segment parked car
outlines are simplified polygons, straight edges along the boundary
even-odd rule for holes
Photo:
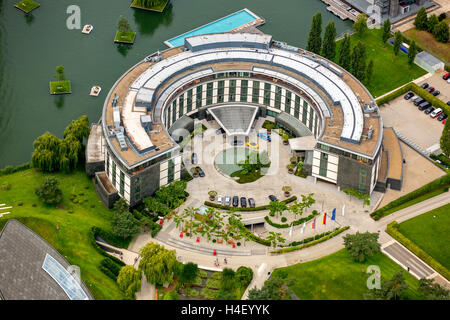
[[[449,83],[450,85],[450,77],[448,80],[447,78],[447,83]]]
[[[276,201],[277,199],[278,198],[274,195],[269,195],[269,199],[272,201]]]
[[[436,89],[433,87],[428,87],[426,90],[427,92],[431,93]]]
[[[441,113],[440,117],[439,115],[437,119],[439,121],[445,120],[447,117],[448,116],[444,113]]]
[[[432,118],[435,118],[439,116],[443,111],[441,108],[439,108],[435,109],[432,113],[431,111],[430,117]]]
[[[252,198],[248,198],[248,202],[250,207],[253,208],[255,208],[255,200]]]
[[[225,195],[225,199],[224,204],[227,206],[229,206],[231,201],[231,196],[227,195],[226,197]]]
[[[443,79],[446,80],[450,79],[450,73],[447,73],[443,75]]]
[[[430,107],[432,105],[428,102],[426,101],[422,103],[418,106],[418,109],[421,111],[423,111]]]
[[[448,101],[447,104],[448,105],[450,106],[450,101]]]
[[[412,92],[407,92],[409,93],[405,94],[404,99],[407,100],[411,99],[414,95],[414,93]]]
[[[438,96],[440,93],[440,91],[438,90],[436,90],[432,92],[433,97],[434,96]]]
[[[425,89],[429,87],[429,84],[427,83],[425,83],[421,85],[421,88]]]
[[[241,206],[242,207],[244,208],[247,207],[247,202],[245,197],[242,197],[240,198]]]
[[[233,207],[237,207],[239,204],[239,197],[237,196],[233,196],[232,203]]]
[[[218,195],[217,202],[220,204],[222,204],[223,196],[222,195]]]
[[[201,177],[205,177],[205,174],[203,170],[198,166],[195,168],[198,169],[199,173],[200,178]]]
[[[435,110],[435,108],[431,106],[432,107],[427,108],[424,112],[426,113],[424,114],[429,114]]]
[[[414,105],[417,106],[426,101],[424,100],[426,99],[424,99],[420,97],[416,97],[418,98],[414,99]]]
[[[197,164],[198,162],[198,158],[196,153],[192,153],[191,156],[191,163],[193,164]]]

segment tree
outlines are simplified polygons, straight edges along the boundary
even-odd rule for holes
[[[446,121],[443,130],[440,140],[440,145],[442,152],[448,156],[450,156],[450,121]]]
[[[344,244],[349,253],[355,261],[360,262],[365,262],[366,258],[380,252],[380,245],[378,241],[379,233],[371,233],[367,232],[363,233],[358,232],[355,234],[349,234],[344,237]]]
[[[357,45],[353,48],[352,57],[352,73],[358,80],[363,81],[365,77],[366,69],[366,52],[365,45],[360,41],[358,41]]]
[[[69,138],[67,137],[71,136],[81,143],[83,143],[83,140],[88,138],[90,133],[89,122],[88,117],[84,115],[80,117],[76,120],[74,120],[65,128],[64,133],[64,138]]]
[[[179,279],[181,283],[192,283],[195,279],[198,273],[199,269],[197,264],[190,262],[183,265],[182,270],[179,276]]]
[[[423,7],[421,7],[418,12],[414,21],[414,26],[415,26],[417,30],[427,30],[428,25],[428,21],[426,9]]]
[[[126,18],[122,17],[121,18],[118,23],[118,31],[121,32],[132,32],[132,30]]]
[[[179,294],[175,291],[168,291],[168,292],[164,294],[163,299],[164,300],[179,300]]]
[[[346,70],[350,70],[351,64],[351,50],[350,52],[351,44],[351,37],[346,34],[345,33],[343,40],[339,49],[339,59],[338,63]]]
[[[433,33],[434,31],[435,26],[439,23],[438,17],[434,14],[428,18],[427,29],[428,32]]]
[[[284,243],[285,241],[285,240],[282,236],[281,238],[281,233],[269,232],[269,235],[266,240],[270,241],[274,248],[276,248],[278,243]]]
[[[285,202],[281,202],[278,200],[274,200],[276,201],[271,201],[269,204],[269,212],[273,214],[276,214],[278,218],[278,214],[279,212],[281,216],[283,212],[283,211],[287,210],[287,204],[286,206]]]
[[[122,267],[117,278],[117,283],[119,287],[125,294],[129,299],[134,299],[136,292],[140,291],[141,287],[141,272],[135,269],[130,264],[126,266]]]
[[[402,35],[400,31],[397,31],[394,36],[394,46],[393,44],[394,50],[394,54],[397,55],[398,55],[403,39]]]
[[[47,132],[41,136],[36,139],[33,144],[34,149],[31,160],[32,166],[46,172],[51,172],[55,171],[59,169],[60,155],[60,147],[61,141],[51,133]]]
[[[56,67],[56,73],[55,78],[59,81],[63,81],[65,80],[64,67],[61,65],[60,65]]]
[[[390,38],[391,34],[391,23],[389,19],[384,20],[383,29],[382,39],[383,43],[387,43],[385,42]]]
[[[134,218],[133,214],[128,211],[120,212],[116,211],[113,216],[112,223],[111,221],[112,230],[115,235],[123,237],[125,239],[136,234],[140,232],[140,225],[139,221]]]
[[[332,61],[334,60],[336,53],[336,44],[335,39],[337,34],[335,25],[333,21],[331,21],[326,25],[325,30],[324,37],[322,47],[322,56]]]
[[[438,17],[438,21],[440,22],[445,19],[447,18],[445,17],[447,17],[445,12],[442,12]]]
[[[368,28],[367,23],[367,16],[364,14],[362,13],[357,16],[356,20],[353,25],[353,28],[358,36],[361,37],[365,32]]]
[[[372,79],[373,73],[373,69],[374,63],[372,58],[369,62],[368,67],[367,65],[366,76],[366,80],[368,84],[370,84]]]
[[[433,34],[437,41],[445,43],[447,43],[449,40],[450,33],[449,32],[449,26],[445,21],[441,21],[434,27]]]
[[[381,289],[371,289],[368,293],[364,295],[364,298],[368,300],[400,300],[404,292],[408,289],[408,285],[406,284],[403,276],[403,272],[399,272],[394,274],[390,281],[386,281],[382,278]]]
[[[234,277],[237,282],[239,282],[241,288],[245,288],[249,285],[253,278],[253,271],[252,269],[247,267],[241,266],[236,270],[235,277]]]
[[[144,273],[148,282],[152,284],[157,284],[161,285],[172,282],[174,274],[179,263],[176,258],[175,250],[168,250],[158,244],[150,242],[145,245],[140,251],[141,259],[139,267]]]
[[[414,63],[415,56],[417,55],[418,48],[414,40],[413,40],[410,45],[408,52],[408,64],[411,65]]]
[[[320,54],[322,39],[321,41],[322,25],[322,19],[320,11],[313,16],[312,23],[310,31],[307,45],[306,50],[310,51],[317,54]]]
[[[426,297],[426,299],[431,300],[450,300],[450,290],[448,290],[437,283],[434,283],[434,279],[429,279],[423,278],[419,280],[419,284],[418,291]]]
[[[120,213],[128,212],[129,211],[129,207],[127,203],[124,198],[121,198],[115,202],[113,206],[113,210]]]
[[[59,181],[54,177],[48,177],[46,178],[45,178],[41,186],[35,189],[35,193],[39,198],[42,201],[47,204],[51,205],[60,203],[62,200],[62,192],[59,188]]]
[[[281,277],[278,273],[274,273],[272,277],[268,280],[266,280],[263,286],[259,291],[256,287],[249,290],[248,300],[281,300],[287,298],[287,286],[291,286],[295,284],[295,279],[286,279]]]

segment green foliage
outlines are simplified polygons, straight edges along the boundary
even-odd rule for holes
[[[179,294],[177,292],[173,291],[167,291],[169,292],[165,293],[162,300],[179,300]]]
[[[117,27],[119,32],[125,33],[126,32],[133,32],[130,25],[129,24],[126,18],[122,17],[121,18],[118,23]]]
[[[295,282],[295,280],[287,280],[280,277],[275,274],[273,277],[266,281],[261,289],[254,288],[249,290],[248,300],[285,300],[287,297],[285,290],[284,291],[283,286],[288,285],[293,285]]]
[[[121,267],[112,260],[108,258],[104,258],[106,259],[101,260],[100,264],[104,267],[110,270],[116,277],[118,276],[121,269]]]
[[[391,34],[391,23],[389,19],[384,20],[383,29],[382,39],[383,43],[387,43],[385,42],[390,38]]]
[[[117,283],[119,287],[125,294],[128,298],[133,299],[135,298],[135,293],[141,290],[141,271],[136,269],[132,266],[128,265],[121,268],[117,278]]]
[[[165,283],[171,283],[177,267],[179,263],[176,258],[175,250],[168,250],[158,244],[150,242],[145,245],[140,251],[141,259],[139,267],[144,273],[148,282],[154,284],[162,285]]]
[[[373,75],[373,71],[374,63],[372,58],[369,62],[368,67],[367,65],[366,75],[366,79],[367,83],[370,83],[372,79]]]
[[[125,239],[136,234],[140,232],[140,226],[139,221],[134,218],[133,214],[128,211],[119,212],[121,211],[116,211],[113,216],[111,224],[113,232],[115,235],[123,237]]]
[[[135,6],[148,9],[157,9],[154,7],[159,7],[164,5],[164,4],[168,2],[168,0],[134,0],[133,2],[133,6]]]
[[[382,278],[381,283],[381,289],[371,289],[367,294],[363,295],[366,300],[398,300],[402,299],[405,292],[408,288],[408,286],[405,281],[403,274],[403,272],[399,272],[394,274],[392,278],[388,282]]]
[[[353,28],[358,36],[362,36],[366,31],[368,29],[367,22],[367,16],[364,14],[362,13],[357,16],[356,20],[353,25]]]
[[[182,266],[182,270],[180,273],[179,277],[179,281],[182,283],[190,283],[194,281],[199,271],[198,266],[197,264],[190,262],[183,265]]]
[[[317,54],[320,54],[322,41],[321,39],[322,27],[322,17],[320,11],[313,16],[312,23],[310,31],[306,49],[307,50]]]
[[[434,31],[435,26],[439,23],[438,17],[434,14],[432,14],[428,19],[427,27],[427,31],[431,33],[435,32]]]
[[[303,224],[305,222],[309,221],[315,217],[316,216],[320,214],[319,212],[315,211],[310,215],[304,218],[301,218],[292,222],[293,223],[278,224],[270,220],[271,219],[267,216],[265,216],[265,221],[270,225],[277,228],[288,228],[292,225],[295,226]]]
[[[450,185],[450,174],[446,174],[446,175],[439,178],[407,194],[400,197],[381,208],[369,214],[376,220],[393,212],[392,209],[412,200],[416,199],[424,194],[431,192]]]
[[[250,268],[244,266],[240,266],[236,271],[234,279],[239,282],[241,287],[244,288],[245,288],[249,285],[253,278],[253,270]]]
[[[339,57],[338,64],[344,68],[345,70],[350,71],[351,65],[351,58],[352,60],[351,53],[351,39],[349,35],[345,34],[341,45],[339,48]]]
[[[408,51],[408,64],[411,65],[413,64],[416,54],[417,56],[418,48],[414,40],[413,40],[410,45],[410,47]]]
[[[445,17],[447,17],[445,12],[442,12],[438,17],[438,21],[440,22],[445,19],[447,18]]]
[[[285,242],[285,238],[281,237],[281,233],[278,233],[270,231],[269,234],[269,236],[265,239],[270,242],[273,247],[276,248],[279,243],[283,243]]]
[[[61,65],[60,65],[56,67],[56,73],[55,77],[58,81],[62,81],[66,80],[65,77],[64,71],[64,67]]]
[[[25,163],[16,167],[8,166],[2,169],[0,169],[0,176],[12,174],[13,173],[22,171],[27,170],[30,168],[30,164],[29,163]]]
[[[380,245],[378,241],[379,233],[371,233],[367,232],[363,233],[358,232],[355,234],[349,234],[344,237],[344,244],[349,253],[355,261],[359,262],[363,262],[368,258],[366,257],[372,256],[379,252],[380,252]]]
[[[428,21],[426,9],[423,7],[421,7],[418,12],[414,21],[414,26],[419,30],[427,30],[428,26]]]
[[[47,204],[53,205],[57,204],[61,202],[63,197],[61,189],[59,187],[59,181],[54,177],[48,177],[46,178],[45,178],[41,186],[37,188],[36,187],[35,193],[39,198],[42,201]]]
[[[394,35],[394,42],[393,46],[394,50],[394,54],[397,56],[399,52],[401,45],[403,41],[403,37],[400,31],[397,31]]]
[[[262,126],[262,128],[264,128],[268,130],[271,130],[275,128],[276,126],[274,122],[267,120],[265,120]]]
[[[325,30],[324,37],[322,45],[322,56],[332,61],[334,60],[336,53],[336,44],[335,40],[336,36],[336,29],[335,25],[333,21],[331,21],[326,25]]]
[[[287,211],[287,205],[283,202],[281,202],[278,200],[274,201],[271,201],[269,204],[269,212],[278,215],[278,214],[282,215],[282,214],[286,209]]]
[[[347,188],[343,190],[344,193],[350,196],[352,196],[358,199],[359,200],[363,200],[363,204],[366,205],[370,205],[370,195],[362,192],[360,192],[351,188]]]
[[[450,156],[450,121],[446,121],[443,130],[440,140],[440,146],[443,153]]]
[[[269,210],[269,205],[265,205],[261,206],[259,206],[252,208],[250,207],[242,208],[243,207],[233,208],[237,211],[243,211],[241,212],[248,211],[254,211]],[[233,207],[218,204],[212,202],[206,201],[205,200],[204,205],[215,208],[226,210],[231,210],[232,208]],[[280,202],[287,204],[292,202],[296,200],[297,198],[296,196],[292,196]]]
[[[436,25],[433,30],[433,34],[437,41],[444,43],[447,43],[449,40],[449,35],[450,37],[449,30],[449,26],[447,22],[443,21],[442,21],[437,24]]]
[[[102,255],[110,259],[120,266],[124,266],[125,264],[124,262],[117,258],[109,254],[98,245],[96,241],[95,236],[101,234],[103,239],[105,240],[107,239],[103,238],[102,229],[101,229],[97,227],[92,227],[89,232],[88,238],[90,242],[90,243],[95,250]]]
[[[398,224],[395,220],[387,225],[386,232],[390,235],[423,261],[438,272],[447,279],[450,280],[450,271],[433,258],[427,253],[419,247],[413,242],[402,234],[398,229]]]
[[[360,41],[358,41],[357,45],[353,48],[352,55],[351,60],[352,58],[352,73],[358,80],[363,81],[365,77],[366,69],[366,52],[365,45]]]
[[[434,282],[434,279],[429,279],[423,278],[419,280],[419,286],[418,291],[424,295],[427,299],[428,300],[450,300],[450,290],[448,290],[437,283]]]

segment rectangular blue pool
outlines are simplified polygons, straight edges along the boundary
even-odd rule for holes
[[[184,44],[184,39],[188,37],[205,34],[218,33],[228,32],[241,26],[261,18],[257,16],[247,9],[243,9],[215,21],[209,23],[193,30],[178,36],[165,41],[165,44],[171,47],[176,47]]]

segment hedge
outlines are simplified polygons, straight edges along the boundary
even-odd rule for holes
[[[117,276],[113,274],[110,270],[102,265],[98,266],[98,267],[100,271],[101,271],[116,282],[117,280]]]
[[[112,233],[113,232],[106,231],[98,227],[92,227],[95,228],[94,232],[96,236],[98,236],[104,240],[109,244],[116,247],[126,249],[126,247],[124,243],[123,237],[119,237]]]
[[[450,72],[450,64],[445,64],[445,70],[449,72]]]
[[[98,231],[99,228],[94,226],[91,229],[88,236],[92,246],[94,247],[94,249],[102,255],[113,260],[113,261],[121,266],[125,266],[125,263],[119,259],[109,254],[98,245],[95,239],[96,231]]]
[[[398,229],[398,224],[395,220],[387,225],[386,232],[399,242],[418,257],[443,276],[448,280],[450,280],[450,271],[433,258],[419,247],[413,242],[402,234]]]
[[[316,216],[320,214],[320,213],[315,210],[314,210],[312,214],[304,218],[300,218],[300,219],[294,221],[292,224],[295,226],[299,225],[305,222],[310,220]],[[265,221],[270,225],[277,228],[288,228],[292,225],[290,224],[278,224],[270,220],[271,219],[267,216],[265,216]]]
[[[278,254],[283,253],[290,252],[303,249],[317,244],[325,241],[349,229],[350,227],[348,226],[344,226],[346,227],[337,228],[333,231],[330,233],[315,240],[311,241],[310,241],[299,246],[294,246],[286,248],[276,250],[271,252],[272,253]]]
[[[30,163],[26,163],[16,167],[8,166],[7,165],[4,169],[0,169],[0,176],[11,174],[17,172],[26,170],[30,168]]]
[[[100,264],[104,267],[108,269],[117,277],[119,274],[121,267],[109,258],[104,258],[106,259],[101,260]]]
[[[438,98],[434,96],[418,85],[412,82],[411,82],[391,93],[377,100],[376,101],[379,106],[388,102],[410,91],[414,92],[417,95],[423,98],[427,101],[431,103],[435,108],[441,108],[447,115],[450,114],[450,106],[449,106]]]
[[[271,244],[271,242],[265,239],[259,237],[250,232],[244,225],[242,222],[239,225],[239,227],[240,231],[246,234],[250,240],[266,246],[270,246]]]
[[[430,158],[434,159],[432,160],[438,160],[442,162],[440,163],[446,164],[444,165],[450,166],[450,158],[447,157],[443,154],[436,155],[432,154],[430,154]]]
[[[387,211],[398,206],[415,199],[424,194],[434,191],[443,187],[450,186],[450,173],[447,174],[405,195],[389,203],[383,207],[371,213],[370,215],[374,220],[378,220],[382,217],[388,215]]]
[[[230,210],[235,209],[238,211],[256,211],[267,210],[269,209],[269,205],[265,205],[252,208],[250,207],[243,208],[241,207],[234,207],[222,205],[208,201],[204,201],[204,205],[215,208],[226,210]],[[298,199],[295,195],[291,197],[280,202],[284,202],[286,204],[290,203]]]

